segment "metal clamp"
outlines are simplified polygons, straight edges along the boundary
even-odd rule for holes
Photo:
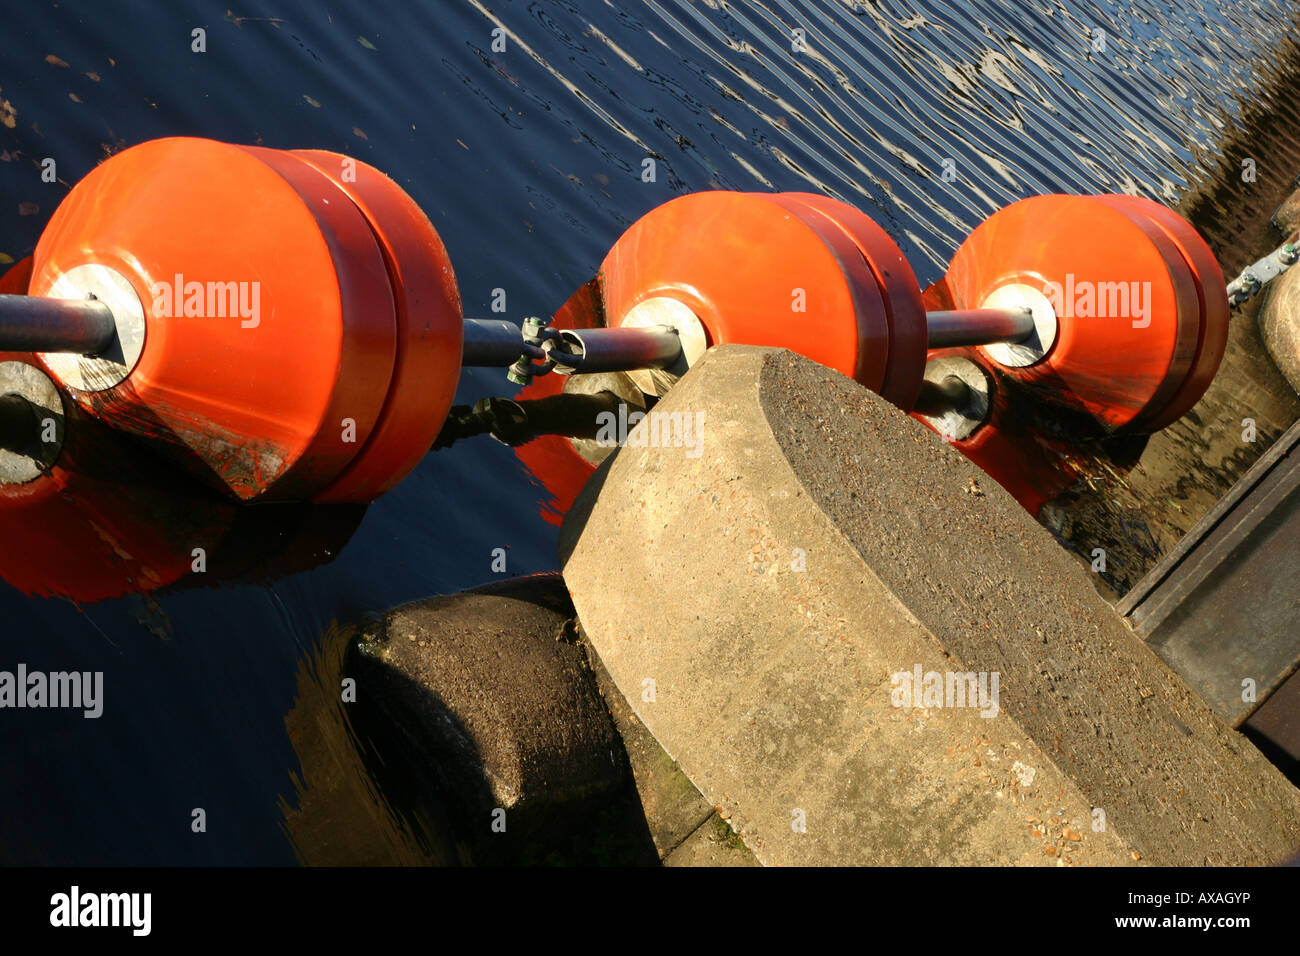
[[[521,330],[524,351],[508,370],[506,376],[509,381],[522,387],[528,386],[534,378],[547,374],[555,368],[555,359],[550,356],[549,349],[545,348],[547,343],[558,336],[558,332],[548,328],[549,321],[541,317],[531,316],[525,318]]]

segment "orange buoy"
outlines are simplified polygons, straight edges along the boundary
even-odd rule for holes
[[[1153,416],[1168,404],[1188,376],[1200,337],[1199,303],[1192,272],[1168,235],[1143,216],[1092,197],[1052,195],[1025,199],[996,212],[979,225],[955,253],[944,281],[956,309],[1032,305],[1037,316],[1044,308],[1055,315],[1055,337],[1042,355],[1023,360],[1012,355],[1013,347],[984,346],[980,351],[1000,362],[1002,372],[1031,385],[1046,399],[1083,410],[1110,431]]]
[[[556,313],[551,324],[558,329],[580,329],[671,319],[685,313],[700,327],[702,344],[740,343],[790,348],[850,375],[904,409],[915,405],[926,355],[925,314],[915,277],[894,242],[863,214],[844,203],[807,193],[753,194],[718,191],[686,195],[651,210],[624,233],[606,256],[597,279],[578,290]],[[540,511],[545,519],[557,524],[595,467],[565,437],[544,435],[514,450],[552,494]],[[514,397],[523,401],[558,395],[567,378],[553,375],[537,378]],[[684,351],[694,359],[694,342],[683,336]]]
[[[788,348],[855,378],[867,387],[879,392],[888,360],[888,320],[846,268],[857,264],[843,258],[843,243],[811,214],[794,213],[766,195],[717,191],[688,194],[660,205],[636,221],[616,242],[600,267],[601,298],[610,326],[620,326],[634,307],[646,301],[667,299],[686,306],[703,327],[707,344],[749,344]]]
[[[175,138],[146,142],[111,157],[81,181],[57,209],[36,248],[31,295],[80,298],[101,288],[112,297],[115,317],[134,309],[140,321],[136,356],[114,364],[77,356],[41,356],[78,404],[114,427],[135,434],[238,499],[304,499],[334,482],[364,446],[383,409],[394,367],[396,318],[388,271],[369,224],[347,193],[311,163],[288,153],[249,150],[203,139]]]
[[[383,409],[367,443],[334,483],[314,497],[320,502],[372,500],[398,484],[428,452],[451,408],[460,374],[464,332],[461,302],[452,265],[443,242],[425,214],[404,190],[378,169],[341,154],[312,150],[293,151],[324,173],[351,197],[367,220],[382,253],[394,297],[397,327],[395,363]]]

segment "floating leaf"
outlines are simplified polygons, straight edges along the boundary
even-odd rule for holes
[[[8,100],[0,98],[0,123],[9,128],[15,128],[16,124],[16,110]]]
[[[377,47],[373,43],[363,36],[358,36],[357,40],[363,47],[369,50],[377,51]]]
[[[368,136],[358,127],[354,126],[352,131],[355,135],[364,140],[368,140]]]
[[[39,214],[40,208],[38,204],[24,201],[19,203],[18,208],[18,212],[20,216],[27,216]]]
[[[4,253],[0,252],[0,265],[5,265],[12,264],[15,260],[10,256]]]
[[[304,94],[303,97],[306,102],[312,106],[316,108],[321,108],[321,103],[316,100],[310,96]]]
[[[92,71],[89,71],[84,74],[86,76],[94,82],[99,82],[101,78],[97,73]]]
[[[46,62],[52,65],[64,68],[68,68],[69,66],[68,62],[53,54],[48,54],[45,58]]]
[[[77,103],[81,103],[83,101],[74,93],[70,92],[68,95],[70,99]]]

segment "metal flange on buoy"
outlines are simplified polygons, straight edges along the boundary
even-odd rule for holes
[[[342,154],[235,146],[191,137],[146,142],[111,157],[83,179],[57,209],[37,246],[28,277],[11,272],[0,300],[0,344],[14,362],[0,404],[0,487],[38,486],[57,472],[59,443],[33,444],[41,409],[72,405],[64,429],[91,420],[144,445],[234,501],[368,502],[392,488],[433,448],[485,430],[520,447],[519,454],[556,492],[559,514],[595,466],[569,439],[591,440],[593,414],[630,402],[646,409],[711,346],[728,343],[786,347],[842,372],[939,430],[1034,510],[1044,491],[1026,484],[1018,460],[1032,442],[1011,432],[1006,391],[1092,420],[1102,432],[1155,430],[1182,416],[1202,395],[1224,355],[1229,310],[1223,276],[1208,247],[1191,226],[1161,205],[1131,196],[1038,196],[994,212],[958,249],[944,278],[923,293],[899,246],[864,213],[841,201],[810,193],[703,192],[678,197],[647,212],[615,242],[596,275],[548,321],[466,320],[447,250],[427,217],[403,190],[378,170]],[[461,367],[505,367],[521,392],[468,409],[451,409]]]

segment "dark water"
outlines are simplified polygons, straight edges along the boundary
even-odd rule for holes
[[[1292,27],[1286,3],[1099,4],[1046,2],[940,3],[511,2],[349,3],[193,3],[30,2],[7,7],[0,33],[0,131],[0,254],[26,256],[67,188],[109,154],[152,137],[178,135],[347,152],[384,169],[423,205],[451,251],[467,313],[487,315],[493,288],[507,289],[509,318],[551,313],[592,271],[624,228],[659,202],[699,188],[821,190],[856,204],[892,232],[926,285],[967,232],[992,210],[1031,193],[1130,191],[1173,202],[1217,160],[1217,142],[1272,61],[1273,44]],[[78,605],[66,599],[31,599],[0,583],[0,668],[104,671],[104,717],[53,711],[0,711],[0,860],[11,863],[276,863],[329,858],[323,844],[365,841],[373,859],[439,859],[384,802],[348,744],[337,692],[338,641],[327,637],[330,624],[493,579],[491,549],[507,547],[510,575],[554,568],[555,529],[538,515],[546,494],[509,450],[483,438],[428,456],[414,475],[371,509],[336,561],[256,585],[201,587]],[[475,370],[463,377],[458,402],[508,391],[498,371]],[[367,813],[335,818],[322,808],[340,791],[357,794]],[[41,184],[37,163],[55,156],[62,185]],[[207,29],[207,53],[190,52],[193,28]],[[207,833],[190,832],[194,807],[207,811]],[[792,53],[792,28],[806,30],[807,51]],[[655,183],[640,179],[647,155],[659,163]],[[505,52],[492,51],[494,27],[503,30]],[[944,160],[953,160],[957,180],[944,181]],[[0,548],[24,549],[11,535]]]

